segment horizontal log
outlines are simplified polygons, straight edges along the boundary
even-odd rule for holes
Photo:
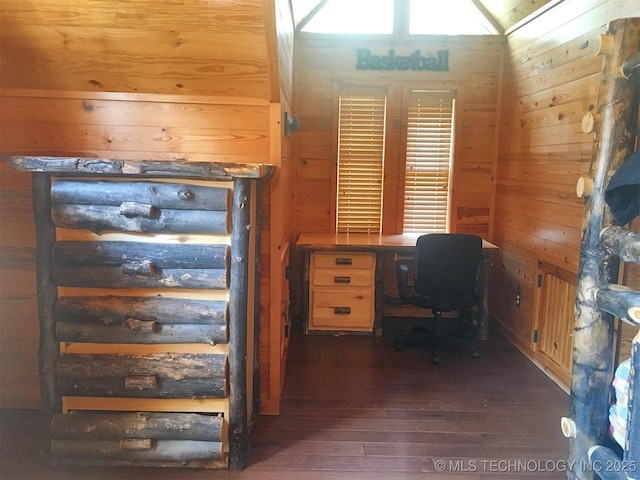
[[[219,211],[189,210],[170,210],[166,209],[158,210],[148,217],[143,215],[133,216],[124,215],[120,207],[87,205],[52,205],[52,218],[55,225],[62,228],[79,229],[87,229],[97,233],[110,230],[119,231],[149,233],[157,233],[228,234],[230,230],[230,220],[227,212]]]
[[[215,187],[157,182],[124,182],[73,180],[62,179],[57,181],[52,185],[51,194],[53,204],[111,206],[120,207],[123,202],[133,202],[141,204],[148,204],[158,209],[222,211],[226,212],[230,203],[230,189],[222,187]]]
[[[105,441],[61,440],[55,439],[51,443],[51,449],[53,457],[62,457],[96,459],[96,458],[122,460],[158,461],[183,462],[215,460],[220,459],[222,455],[222,442],[211,442],[180,440],[165,440],[153,441],[150,449],[134,449],[122,448],[120,441]]]
[[[145,321],[139,329],[132,327],[133,319],[129,319],[121,324],[81,324],[69,322],[56,322],[56,338],[62,342],[119,343],[155,344],[180,343],[202,343],[213,345],[227,343],[228,329],[226,325],[187,324],[183,325],[170,324],[164,325],[154,321]]]
[[[631,289],[631,288],[621,285],[611,284],[604,287],[599,288],[596,293],[596,302],[598,308],[618,317],[622,320],[636,326],[640,326],[640,292]]]
[[[102,296],[72,297],[59,297],[55,310],[55,318],[57,322],[82,322],[108,325],[112,324],[119,325],[131,318],[149,321],[156,321],[162,328],[168,324],[198,324],[223,326],[227,324],[228,303],[222,300],[218,301],[157,297],[136,297]]]
[[[9,158],[9,163],[12,168],[24,171],[77,174],[96,175],[124,175],[154,177],[176,177],[205,179],[209,180],[239,178],[267,178],[272,176],[275,170],[275,166],[268,164],[255,164],[212,162],[162,161],[151,160],[140,161],[99,158],[28,156],[18,156]]]
[[[115,266],[120,267],[125,264],[149,261],[156,267],[160,269],[226,269],[228,265],[229,247],[225,245],[162,244],[141,242],[112,241],[98,242],[69,241],[56,243],[53,250],[53,261],[56,266]]]
[[[108,397],[131,398],[176,399],[193,399],[224,398],[228,396],[229,387],[227,378],[212,378],[200,379],[188,378],[177,380],[155,377],[155,388],[147,387],[134,388],[130,381],[120,377],[104,377],[99,380],[83,377],[58,377],[58,385],[61,395],[81,397]]]
[[[218,415],[210,415],[191,413],[135,412],[114,412],[108,413],[80,411],[74,411],[68,414],[58,414],[54,416],[52,423],[52,437],[58,439],[111,440],[119,440],[125,438],[151,438],[157,440],[178,440],[221,441],[223,417]]]
[[[182,380],[186,378],[212,378],[216,377],[225,378],[227,374],[227,356],[223,354],[177,353],[129,354],[86,354],[64,354],[59,357],[57,365],[57,371],[60,376],[91,377],[95,379],[119,376],[123,378],[127,376],[153,374],[161,378],[168,378],[176,380]]]
[[[89,268],[77,267],[54,267],[54,280],[57,286],[99,288],[172,288],[224,290],[228,288],[227,269],[156,269],[154,276],[140,275],[124,275],[121,267],[93,267]]]
[[[79,396],[107,396],[145,398],[219,398],[226,397],[228,392],[228,365],[226,355],[216,354],[161,353],[145,355],[106,354],[69,354],[61,355],[56,366],[59,388],[62,395]]]
[[[605,248],[612,254],[618,256],[622,261],[640,264],[640,232],[633,232],[618,226],[604,228],[600,234],[600,240]]]

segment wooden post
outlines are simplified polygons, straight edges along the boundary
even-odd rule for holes
[[[253,297],[254,303],[253,307],[254,321],[253,368],[252,366],[253,378],[253,383],[252,416],[247,420],[252,424],[256,421],[259,416],[261,411],[260,368],[259,354],[260,352],[260,333],[261,329],[260,320],[260,262],[261,258],[260,251],[262,229],[258,227],[262,218],[260,208],[263,188],[261,182],[256,182],[255,185],[255,202],[253,216],[254,221],[256,225],[255,236],[255,244],[253,250],[255,252],[254,259],[254,283],[253,288],[255,293]]]
[[[250,222],[251,183],[247,179],[237,178],[234,180],[231,252],[230,281],[232,285],[229,302],[229,358],[230,362],[229,381],[230,418],[228,419],[229,427],[229,468],[234,469],[244,469],[248,465],[249,443],[247,394],[247,361],[248,355],[247,334],[248,320],[247,297],[249,277],[249,252],[251,228],[255,228]]]
[[[47,173],[31,173],[32,193],[36,234],[36,276],[40,335],[39,346],[39,367],[42,410],[45,424],[45,431],[49,431],[54,414],[61,412],[61,398],[58,390],[56,370],[56,364],[59,353],[59,344],[56,338],[54,311],[57,299],[57,289],[53,277],[53,266],[51,254],[56,238],[56,231],[50,215],[51,203],[51,176]]]
[[[638,50],[638,30],[640,26],[640,18],[617,20],[609,24],[608,33],[614,38],[614,48],[604,57],[597,112],[601,120],[593,155],[590,176],[594,182],[593,192],[586,198],[575,310],[573,369],[572,374],[570,415],[576,426],[575,436],[569,441],[569,464],[574,465],[572,473],[574,479],[593,479],[595,473],[589,468],[588,450],[605,439],[608,421],[609,391],[612,375],[613,318],[611,314],[598,310],[596,298],[597,287],[616,282],[619,262],[618,258],[607,253],[600,243],[600,233],[603,227],[614,224],[612,217],[605,204],[604,193],[610,178],[633,150],[637,123],[638,99],[632,84],[621,74],[624,60]]]

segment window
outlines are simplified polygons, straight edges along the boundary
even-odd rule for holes
[[[423,35],[427,34],[436,35],[482,35],[502,33],[496,28],[497,24],[489,12],[478,8],[478,2],[471,0],[448,0],[444,1],[426,0],[325,0],[321,2],[310,0],[291,0],[296,29],[303,32],[327,34],[346,34]]]
[[[418,232],[448,232],[448,214],[450,173],[452,157],[455,91],[428,91],[412,90],[409,94],[407,113],[407,128],[406,139],[403,230],[405,233]]]
[[[336,231],[341,232],[355,232],[380,233],[382,227],[383,183],[385,140],[386,96],[340,96],[338,110],[338,145],[336,211]]]
[[[373,9],[371,0],[330,0],[302,27],[302,31],[318,33],[379,34],[393,34],[394,0],[376,0]]]
[[[410,0],[409,29],[409,34],[456,35],[462,34],[477,35],[493,35],[498,33],[494,26],[476,6],[473,2],[466,0],[448,0],[441,2],[434,2],[422,0]]]

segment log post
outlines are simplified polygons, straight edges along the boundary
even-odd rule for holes
[[[574,479],[589,480],[594,478],[594,472],[589,468],[588,450],[605,439],[608,421],[609,389],[613,373],[612,357],[613,335],[613,318],[611,314],[598,310],[596,298],[597,287],[616,282],[619,263],[618,258],[608,254],[600,243],[600,233],[603,227],[611,225],[615,222],[605,204],[604,193],[610,178],[633,150],[637,124],[638,98],[633,85],[621,74],[623,61],[638,49],[638,32],[640,25],[640,18],[617,20],[609,24],[608,33],[613,39],[614,48],[606,49],[601,77],[597,113],[601,120],[596,139],[589,176],[594,180],[594,191],[585,199],[583,229],[575,310],[573,365],[571,388],[570,416],[576,426],[575,437],[569,439],[569,464],[576,466],[571,473]]]
[[[256,227],[250,224],[250,211],[251,183],[246,179],[236,179],[234,181],[231,248],[229,316],[229,357],[230,361],[229,386],[230,417],[228,421],[229,427],[229,468],[234,469],[244,469],[248,464],[249,444],[247,390],[247,371],[248,347],[247,342],[248,314],[247,297],[249,278],[249,258],[251,229]]]
[[[57,300],[57,288],[54,281],[53,264],[51,254],[56,238],[56,231],[50,215],[51,203],[51,175],[47,173],[32,173],[32,194],[36,235],[36,277],[40,336],[39,343],[39,367],[42,410],[45,424],[45,431],[49,431],[54,414],[61,412],[61,398],[59,394],[56,373],[56,364],[59,353],[59,344],[56,338],[54,311]]]

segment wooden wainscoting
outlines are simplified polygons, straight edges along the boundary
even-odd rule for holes
[[[536,358],[546,369],[566,386],[570,384],[572,361],[574,310],[576,287],[576,274],[544,261],[538,261],[538,286],[536,290],[533,341],[532,349]]]

